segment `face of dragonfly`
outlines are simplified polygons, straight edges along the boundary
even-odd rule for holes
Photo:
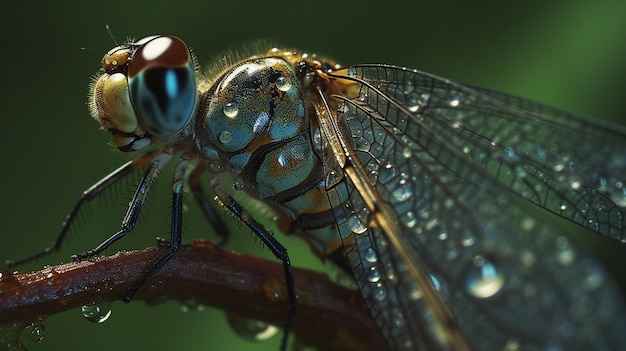
[[[432,349],[436,350],[619,349],[625,344],[626,314],[619,293],[602,267],[589,256],[572,246],[562,229],[537,219],[545,210],[616,241],[626,240],[626,131],[620,127],[589,120],[536,103],[489,90],[461,85],[423,72],[385,65],[338,66],[322,59],[276,50],[226,65],[220,73],[205,77],[197,73],[193,57],[183,41],[173,36],[153,36],[112,49],[104,58],[104,73],[92,84],[92,115],[113,135],[113,143],[122,151],[141,150],[158,142],[163,153],[181,153],[181,159],[192,159],[209,172],[212,187],[219,189],[221,176],[227,172],[247,194],[272,206],[279,214],[279,225],[286,233],[302,236],[319,256],[333,256],[353,273],[371,311],[393,350]]]

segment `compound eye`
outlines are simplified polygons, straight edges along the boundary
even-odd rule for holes
[[[194,62],[188,47],[181,39],[173,36],[151,36],[140,40],[135,44],[140,46],[132,56],[128,69],[129,95],[136,115],[142,126],[154,136],[166,137],[171,136],[179,132],[188,124],[192,117],[196,102],[196,87]]]

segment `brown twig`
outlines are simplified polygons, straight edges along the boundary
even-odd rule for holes
[[[277,325],[283,325],[289,307],[281,264],[267,260],[225,251],[209,243],[199,242],[181,250],[134,296],[134,301],[141,300],[152,305],[170,300],[189,301],[212,306],[246,317],[265,321]],[[125,252],[84,262],[75,262],[47,268],[37,272],[8,274],[3,271],[0,280],[0,326],[22,327],[39,318],[99,301],[121,300],[159,257],[164,254],[164,249],[150,248],[142,251]],[[365,306],[359,293],[336,285],[322,274],[302,269],[295,269],[294,273],[299,301],[293,333],[297,334],[299,340],[324,350],[380,350],[386,348],[384,340]]]

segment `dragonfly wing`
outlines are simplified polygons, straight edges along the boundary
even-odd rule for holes
[[[553,160],[527,154],[533,144],[546,146],[550,157],[558,139],[545,143],[524,130],[524,119],[537,118],[533,126],[560,130],[564,127],[533,108],[524,113],[521,106],[509,109],[494,96],[422,73],[389,66],[354,66],[334,76],[362,82],[359,97],[336,97],[345,100],[336,115],[349,125],[349,141],[359,164],[367,173],[366,179],[357,179],[347,172],[328,182],[328,192],[348,257],[363,295],[393,349],[441,349],[448,331],[435,323],[424,289],[436,291],[455,317],[461,332],[473,349],[619,349],[625,346],[626,319],[618,291],[600,265],[568,243],[568,239],[552,227],[537,220],[540,210],[523,199],[576,222],[574,214],[595,220],[599,225],[586,226],[604,235],[619,238],[624,229],[618,189],[604,191],[589,183],[593,179],[574,168],[580,187],[571,186],[573,175],[545,177],[539,174]],[[605,160],[617,162],[605,168],[608,177],[618,177],[623,155],[613,151]],[[420,286],[408,272],[416,268],[428,275],[431,285],[427,287]],[[573,212],[559,212],[550,208],[555,202],[578,208]],[[596,171],[598,164],[581,160],[576,165]],[[581,151],[570,143],[569,155],[577,162]],[[367,184],[377,195],[371,200],[358,183]],[[399,242],[412,254],[408,259],[393,242]],[[375,216],[375,208],[389,215]],[[509,122],[490,125],[490,120]]]
[[[383,112],[384,120],[411,137],[420,132],[426,132],[442,141],[442,145],[458,155],[463,161],[458,169],[450,169],[473,182],[481,184],[486,176],[501,183],[506,189],[559,216],[607,237],[626,242],[626,128],[584,118],[531,101],[486,89],[466,86],[422,72],[387,66],[364,66],[352,69],[371,85],[362,87],[361,95],[367,96],[370,108]],[[474,167],[482,168],[484,172],[473,172]],[[478,179],[470,179],[474,174]]]

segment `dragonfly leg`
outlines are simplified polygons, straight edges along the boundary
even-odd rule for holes
[[[6,261],[7,266],[11,267],[30,262],[59,250],[80,210],[84,205],[100,195],[105,190],[125,177],[135,171],[143,167],[154,159],[158,154],[158,152],[151,152],[126,163],[103,178],[85,191],[80,199],[75,205],[70,213],[66,218],[58,235],[50,246],[30,256],[15,260]]]
[[[219,241],[216,243],[220,246],[225,245],[230,234],[228,227],[211,202],[202,186],[201,177],[205,172],[207,168],[204,163],[200,163],[190,172],[189,179],[189,188],[194,198],[202,212],[219,237]]]
[[[115,242],[123,237],[133,229],[139,217],[140,212],[144,203],[150,187],[153,182],[157,177],[159,172],[162,167],[172,156],[167,153],[158,153],[154,158],[148,167],[141,180],[133,196],[128,209],[121,223],[121,229],[103,242],[95,248],[84,253],[73,255],[72,259],[76,261],[84,260],[99,254],[110,246]]]
[[[250,213],[246,210],[233,198],[226,192],[219,182],[219,176],[211,174],[211,185],[219,199],[224,205],[227,208],[249,228],[270,250],[276,258],[282,261],[284,274],[287,287],[287,291],[291,305],[284,327],[285,332],[281,344],[281,350],[285,350],[288,336],[294,322],[298,298],[295,290],[295,286],[291,264],[286,248],[260,223],[255,220]]]
[[[136,293],[160,268],[176,254],[181,247],[182,241],[183,193],[183,182],[187,175],[189,161],[185,159],[181,159],[176,166],[174,174],[171,213],[170,240],[165,240],[157,238],[158,243],[160,247],[167,247],[171,250],[158,260],[137,284],[131,290],[127,296],[122,300],[127,303],[131,301]]]

